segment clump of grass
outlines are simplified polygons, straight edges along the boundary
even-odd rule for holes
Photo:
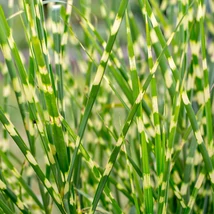
[[[0,45],[4,60],[0,63],[2,78],[2,97],[0,109],[0,120],[3,128],[0,149],[0,212],[9,214],[18,212],[27,213],[193,213],[212,213],[214,209],[213,195],[214,185],[213,120],[214,116],[213,93],[214,77],[213,73],[214,59],[212,49],[213,28],[212,27],[214,8],[212,1],[205,2],[201,0],[186,1],[160,2],[143,0],[135,1],[124,0],[107,2],[100,0],[96,2],[83,0],[77,3],[71,0],[63,1],[20,0],[15,8],[12,0],[7,2],[9,10],[0,7]],[[13,22],[20,19],[23,35],[28,54],[23,57],[22,50],[16,42],[16,35],[12,29],[16,27]],[[21,153],[13,150],[14,144]],[[14,94],[15,98],[7,99]],[[22,120],[16,122],[18,116]]]

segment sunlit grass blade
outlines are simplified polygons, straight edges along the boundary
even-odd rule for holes
[[[188,203],[184,213],[187,214],[191,213],[192,210],[196,199],[196,197],[201,186],[204,180],[205,176],[205,171],[203,168],[201,173],[200,171],[200,174],[199,174],[193,190]]]
[[[1,150],[0,152],[1,156],[4,161],[9,169],[11,170],[12,174],[14,174],[14,175],[21,184],[26,191],[34,200],[40,208],[41,209],[43,210],[44,209],[43,206],[35,194],[32,190],[27,184],[24,179],[23,179],[21,175],[13,165],[7,157]]]
[[[61,211],[64,213],[64,210],[61,203],[62,201],[60,200],[62,200],[58,193],[56,193],[51,184],[47,179],[41,170],[37,162],[30,151],[29,150],[26,146],[23,140],[17,132],[14,126],[7,117],[6,117],[1,108],[0,109],[0,119],[2,123],[3,125],[4,123],[5,128],[13,139],[14,141],[20,149],[25,157],[29,162],[32,167],[35,171],[40,180],[46,188]]]
[[[10,214],[14,212],[9,208],[11,207],[8,207],[6,203],[1,199],[0,200],[0,206],[3,212],[7,213],[5,214]]]
[[[211,159],[213,157],[210,157],[203,139],[199,128],[198,123],[196,119],[195,115],[186,92],[183,92],[182,95],[182,99],[186,109],[188,117],[192,126],[193,131],[198,144],[199,149],[203,158],[206,168],[208,174],[210,178],[212,188],[214,188],[214,174],[213,167]]]
[[[21,212],[26,214],[30,213],[28,209],[28,207],[26,207],[26,205],[22,202],[20,198],[18,198],[15,194],[7,185],[7,184],[0,179],[0,190],[3,191],[4,191],[4,192],[13,202]],[[6,208],[7,208],[4,203],[3,205],[3,209],[4,207],[7,210],[9,209],[7,209]]]
[[[72,0],[12,0],[6,1],[0,0],[0,160],[0,213],[88,213],[199,213],[214,213],[213,131],[214,107],[213,91],[214,79],[213,70],[214,66],[213,41],[214,34],[213,21],[214,5],[211,0],[171,1],[140,0],[136,1]]]
[[[80,123],[78,133],[79,138],[78,138],[76,142],[76,146],[72,159],[69,171],[68,181],[69,180],[71,179],[72,172],[76,157],[77,152],[86,127],[89,116],[99,90],[100,84],[102,80],[108,60],[113,45],[122,20],[123,15],[125,11],[128,0],[123,0],[120,5],[117,16],[116,17],[113,25],[111,31],[110,37],[107,43],[105,51],[104,51],[94,79],[93,85],[89,95],[89,98],[85,108],[84,114]]]

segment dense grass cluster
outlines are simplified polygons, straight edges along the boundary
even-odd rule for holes
[[[139,0],[122,0],[118,1],[90,0],[46,0],[7,0],[0,7],[0,45],[3,58],[0,62],[0,80],[2,96],[0,102],[0,120],[2,125],[0,141],[0,213],[68,213],[186,213],[214,213],[214,143],[213,139],[214,127],[214,27],[214,4],[212,0],[177,0],[173,1]],[[18,32],[22,34],[22,47],[17,40]]]

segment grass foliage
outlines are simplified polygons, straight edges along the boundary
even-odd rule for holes
[[[173,1],[137,0],[106,1],[102,0],[59,1],[23,0],[16,1],[8,0],[0,10],[0,47],[4,59],[0,63],[2,91],[0,113],[0,119],[2,126],[0,142],[0,213],[54,213],[96,213],[214,213],[214,144],[213,139],[214,123],[214,40],[214,4],[212,0],[177,0]],[[26,54],[16,41],[18,31],[22,36]],[[20,20],[20,26],[16,29],[17,20]],[[17,123],[16,118],[21,118]]]

